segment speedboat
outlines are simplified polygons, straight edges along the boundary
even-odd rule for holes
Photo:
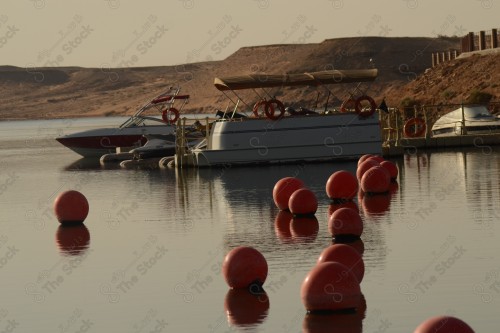
[[[226,116],[217,119],[211,123],[205,140],[190,150],[176,152],[175,166],[222,166],[261,163],[295,163],[341,159],[353,159],[365,154],[382,154],[381,131],[378,116],[375,112],[377,107],[373,99],[361,91],[359,82],[373,81],[377,75],[377,69],[365,70],[335,70],[298,74],[270,75],[265,73],[214,79],[214,86],[224,93],[231,90],[237,98],[237,102],[229,97],[234,104],[234,110],[225,109]],[[292,102],[286,109],[284,103],[274,97],[268,88],[280,87],[298,87],[300,86],[317,87],[324,88],[328,94],[326,98],[325,109],[318,111],[301,108],[299,112]],[[342,111],[327,110],[328,100],[331,94],[327,87],[330,84],[348,84],[356,82],[355,93],[348,94],[354,101],[354,108]],[[255,91],[261,87],[263,93],[258,93],[258,99],[252,110],[253,115],[246,117],[236,116],[246,112],[237,113],[239,105],[251,106],[252,103],[243,102],[234,90],[247,89]]]
[[[454,136],[480,134],[491,134],[500,133],[500,119],[492,115],[486,106],[480,105],[475,105],[471,106],[463,106],[444,115],[435,122],[432,128],[432,137]]]
[[[105,154],[114,153],[118,147],[126,147],[131,149],[143,146],[147,141],[146,135],[158,135],[170,137],[171,140],[175,140],[175,123],[179,117],[179,113],[187,102],[190,95],[179,95],[180,87],[171,87],[164,92],[150,100],[140,108],[129,118],[118,127],[93,129],[61,136],[56,138],[57,141],[84,157],[100,157]],[[176,101],[181,101],[181,105],[179,109],[173,107]]]

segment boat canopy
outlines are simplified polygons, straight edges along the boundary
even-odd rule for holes
[[[295,86],[316,86],[324,84],[332,84],[373,81],[377,77],[378,69],[364,69],[362,70],[333,70],[305,73],[276,75],[261,73],[221,78],[215,78],[214,83],[215,87],[221,91],[260,88],[276,87]]]

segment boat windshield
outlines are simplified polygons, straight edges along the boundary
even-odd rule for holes
[[[492,118],[493,117],[485,106],[477,106],[475,107],[465,107],[464,110],[464,114],[466,119],[490,118]]]

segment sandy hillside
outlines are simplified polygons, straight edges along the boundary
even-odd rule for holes
[[[459,38],[405,38],[361,37],[326,40],[321,43],[258,46],[241,48],[225,60],[174,66],[108,69],[71,67],[51,68],[20,68],[9,66],[0,66],[0,119],[32,119],[99,116],[128,115],[154,95],[171,85],[181,85],[182,92],[192,95],[185,112],[214,114],[215,110],[226,108],[227,100],[213,85],[214,78],[219,77],[259,72],[274,73],[300,73],[328,69],[379,68],[379,77],[372,83],[364,83],[359,88],[380,102],[384,96],[390,106],[398,106],[403,98],[412,98],[427,103],[459,101],[473,89],[486,90],[498,97],[499,56],[473,57],[444,64],[430,70],[432,52],[459,48]],[[312,88],[288,88],[284,89],[271,89],[271,93],[289,105],[311,107],[325,103],[325,95],[318,96],[317,90]],[[356,91],[356,85],[343,84],[329,88],[333,94],[328,105],[337,106],[351,93]],[[241,94],[249,104],[253,105],[257,98],[254,93]]]

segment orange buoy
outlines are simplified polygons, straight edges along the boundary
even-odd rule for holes
[[[390,204],[391,199],[390,194],[384,193],[383,194],[365,195],[362,197],[361,204],[364,212],[369,215],[376,216],[384,215],[388,211]]]
[[[328,208],[328,218],[337,210],[341,208],[350,208],[356,211],[357,212],[359,212],[359,208],[355,201],[350,200],[348,201],[344,201],[333,203],[330,204]]]
[[[270,303],[267,293],[263,290],[259,290],[258,292],[254,292],[242,289],[230,289],[226,294],[224,301],[224,308],[227,315],[227,320],[230,325],[241,326],[254,325],[262,322],[267,317]]]
[[[293,177],[286,177],[279,180],[275,185],[273,189],[273,199],[277,207],[281,210],[285,210],[289,209],[289,199],[292,194],[297,190],[304,187],[304,183],[300,179]]]
[[[315,216],[309,216],[305,217],[293,217],[290,223],[290,230],[292,238],[295,242],[301,243],[305,243],[310,242],[315,240],[318,234],[319,228],[319,222]]]
[[[316,213],[318,206],[318,202],[315,194],[310,190],[306,188],[302,188],[297,190],[290,196],[288,205],[291,213],[295,215],[312,215]]]
[[[349,270],[353,272],[357,279],[360,284],[364,276],[365,270],[365,266],[363,260],[361,256],[355,249],[348,245],[342,244],[333,244],[322,251],[317,261],[318,264],[324,262],[335,261],[345,265]]]
[[[383,193],[388,192],[390,183],[391,181],[389,173],[386,169],[380,166],[373,166],[368,170],[364,173],[361,179],[361,189],[366,193]]]
[[[381,163],[386,160],[382,157],[377,155],[373,155],[369,157],[368,156],[367,160],[374,160],[380,164]]]
[[[90,234],[88,228],[83,224],[78,224],[76,225],[60,225],[56,233],[56,241],[59,248],[62,254],[67,255],[79,255],[88,249],[90,241]]]
[[[370,157],[376,156],[377,155],[369,154],[364,154],[366,155],[362,155],[358,160],[357,165],[358,166],[363,162]]]
[[[291,229],[290,231],[291,221],[293,217],[293,214],[288,211],[279,211],[275,219],[274,228],[275,226],[275,233],[278,238],[283,242],[286,243],[291,242],[292,238]]]
[[[436,333],[474,333],[473,329],[466,323],[460,319],[450,316],[437,316],[428,319],[422,323],[415,329],[414,333]]]
[[[356,175],[358,180],[361,180],[362,177],[367,170],[374,166],[376,166],[380,165],[378,161],[368,158],[360,164],[357,168]]]
[[[304,280],[301,287],[301,298],[306,310],[310,312],[323,311],[333,311],[350,309],[354,309],[359,305],[361,297],[360,285],[354,274],[344,265],[338,262],[325,262],[316,265],[308,274]]]
[[[234,289],[251,288],[261,287],[267,278],[268,268],[267,262],[263,255],[257,250],[251,247],[242,246],[233,249],[226,255],[222,265],[222,273],[229,287]]]
[[[344,170],[340,170],[333,173],[328,179],[326,185],[326,192],[328,197],[333,200],[349,200],[353,199],[356,195],[358,190],[358,180],[353,174],[348,171]]]
[[[331,215],[328,221],[328,228],[331,235],[335,238],[341,237],[348,238],[359,238],[363,231],[363,223],[360,214],[356,211],[350,208],[345,207],[337,210]]]
[[[379,164],[386,169],[389,173],[391,180],[396,180],[398,175],[398,169],[396,165],[393,162],[385,160]]]
[[[61,193],[57,196],[54,202],[53,206],[55,215],[58,220],[61,224],[74,224],[83,223],[87,216],[89,211],[89,205],[87,200],[85,196],[81,193],[77,191],[73,190],[69,190]]]

